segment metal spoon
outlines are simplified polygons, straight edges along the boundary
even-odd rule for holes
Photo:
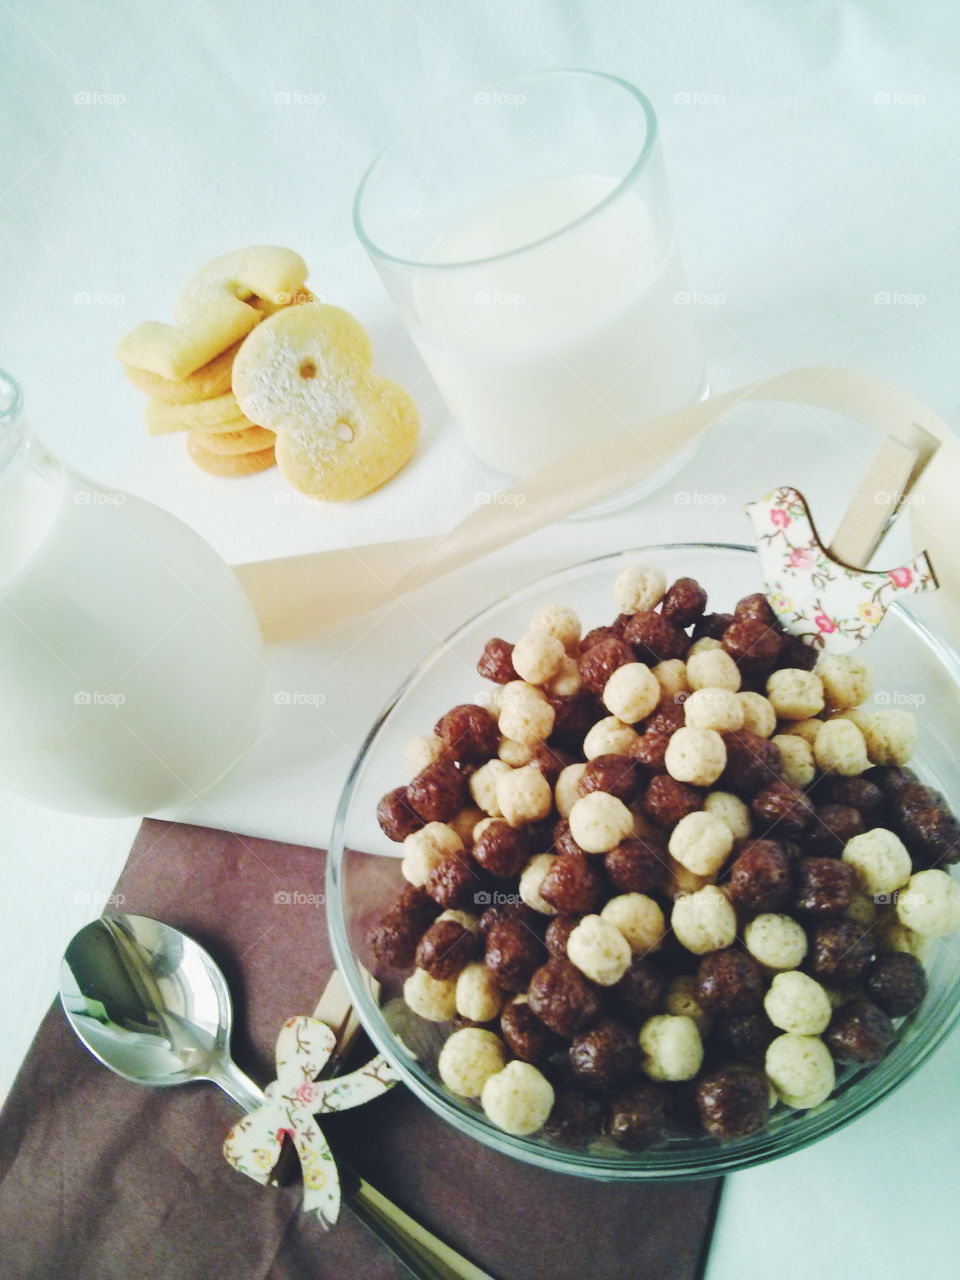
[[[263,1091],[233,1063],[228,1052],[233,1009],[223,973],[203,948],[175,928],[141,915],[106,915],[82,928],[69,943],[61,965],[60,998],[68,1020],[82,1042],[99,1061],[126,1080],[139,1084],[164,1087],[200,1080],[214,1081],[247,1112],[263,1103]],[[342,1165],[344,1201],[414,1276],[430,1280],[490,1280],[482,1272]]]

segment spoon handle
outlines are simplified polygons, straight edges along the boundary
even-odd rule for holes
[[[224,1059],[217,1064],[215,1071],[211,1072],[209,1078],[221,1088],[245,1111],[249,1113],[257,1109],[264,1103],[266,1096],[261,1088],[234,1064],[232,1060]]]

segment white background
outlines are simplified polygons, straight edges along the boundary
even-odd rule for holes
[[[64,459],[100,480],[151,498],[195,525],[231,562],[445,530],[494,482],[468,458],[350,230],[351,193],[376,148],[419,111],[452,95],[531,68],[577,65],[613,71],[643,86],[660,113],[691,288],[718,301],[700,308],[713,386],[723,388],[800,363],[848,363],[903,383],[956,424],[960,74],[960,24],[950,3],[706,3],[414,0],[73,4],[15,0],[0,4],[0,95],[4,132],[0,187],[0,363],[23,381],[31,422]],[[405,382],[419,401],[426,438],[414,465],[380,493],[344,509],[283,504],[277,472],[245,482],[214,481],[187,464],[180,439],[147,439],[139,402],[110,355],[113,342],[142,317],[167,318],[178,283],[208,257],[254,241],[289,244],[307,257],[316,292],[355,311],[373,333],[378,367]],[[649,505],[611,519],[550,530],[338,638],[268,653],[271,687],[325,692],[324,707],[268,708],[265,737],[251,761],[187,816],[216,826],[324,845],[341,778],[375,710],[426,646],[506,588],[583,555],[672,538],[747,538],[742,502],[785,480],[807,490],[828,529],[867,459],[871,438],[853,425],[752,411],[717,429],[694,461]],[[955,1035],[906,1087],[848,1130],[792,1158],[728,1180],[709,1278],[952,1275],[959,1182],[960,1039]],[[136,825],[51,816],[9,797],[0,806],[0,1084],[7,1087],[55,987],[57,958],[71,931],[98,911],[122,864]]]

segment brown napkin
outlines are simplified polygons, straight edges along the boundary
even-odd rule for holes
[[[129,1280],[193,1280],[325,1277],[395,1280],[407,1273],[347,1210],[331,1233],[300,1212],[300,1187],[264,1188],[229,1168],[220,1151],[223,1136],[238,1116],[236,1105],[212,1085],[199,1084],[161,1090],[127,1084],[96,1063],[70,1032],[57,1001],[44,1020],[0,1118],[0,1273],[8,1280]],[[476,1264],[501,1280],[582,1276],[693,1278],[702,1270],[720,1183],[652,1186],[607,1185],[542,1171],[491,1152],[443,1122],[400,1086],[379,1101],[323,1122],[332,1146],[381,1191]],[[234,1055],[239,1065],[263,1085],[273,1078],[273,1045],[285,1017],[312,1011],[332,968],[323,907],[324,852],[147,819],[140,830],[116,890],[119,911],[152,915],[187,931],[211,952],[226,973],[235,1007]]]

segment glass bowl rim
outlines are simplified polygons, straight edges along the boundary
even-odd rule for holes
[[[628,189],[647,166],[658,142],[659,132],[658,118],[651,101],[641,89],[624,78],[607,72],[581,67],[556,67],[503,78],[489,84],[489,92],[506,91],[509,86],[531,81],[573,76],[614,85],[627,92],[639,105],[645,121],[646,131],[642,146],[631,164],[617,180],[612,190],[582,214],[549,233],[500,253],[450,262],[433,262],[416,260],[391,253],[375,242],[367,230],[361,207],[370,181],[379,165],[396,146],[412,135],[428,120],[474,99],[479,90],[467,90],[443,101],[420,115],[389,139],[377,152],[366,168],[357,187],[352,206],[352,218],[355,234],[372,259],[419,272],[449,272],[501,261],[529,251],[560,237],[591,219],[611,205]]]
[[[326,869],[327,922],[334,956],[368,1036],[396,1069],[403,1083],[440,1118],[501,1154],[556,1172],[610,1182],[638,1182],[693,1181],[747,1169],[796,1152],[847,1126],[903,1084],[925,1061],[960,1021],[960,1001],[912,1044],[909,1059],[900,1062],[894,1055],[859,1076],[848,1091],[832,1098],[815,1111],[798,1113],[797,1124],[696,1150],[661,1148],[611,1158],[581,1150],[541,1147],[500,1130],[444,1092],[415,1060],[400,1052],[361,974],[350,946],[339,886],[345,829],[356,779],[383,725],[410,688],[454,642],[486,616],[578,571],[661,552],[758,554],[755,545],[719,542],[669,542],[627,548],[580,560],[518,586],[469,616],[417,663],[387,701],[364,738],[343,785],[334,820]],[[933,632],[899,603],[889,608],[940,661],[960,689],[960,657]]]

